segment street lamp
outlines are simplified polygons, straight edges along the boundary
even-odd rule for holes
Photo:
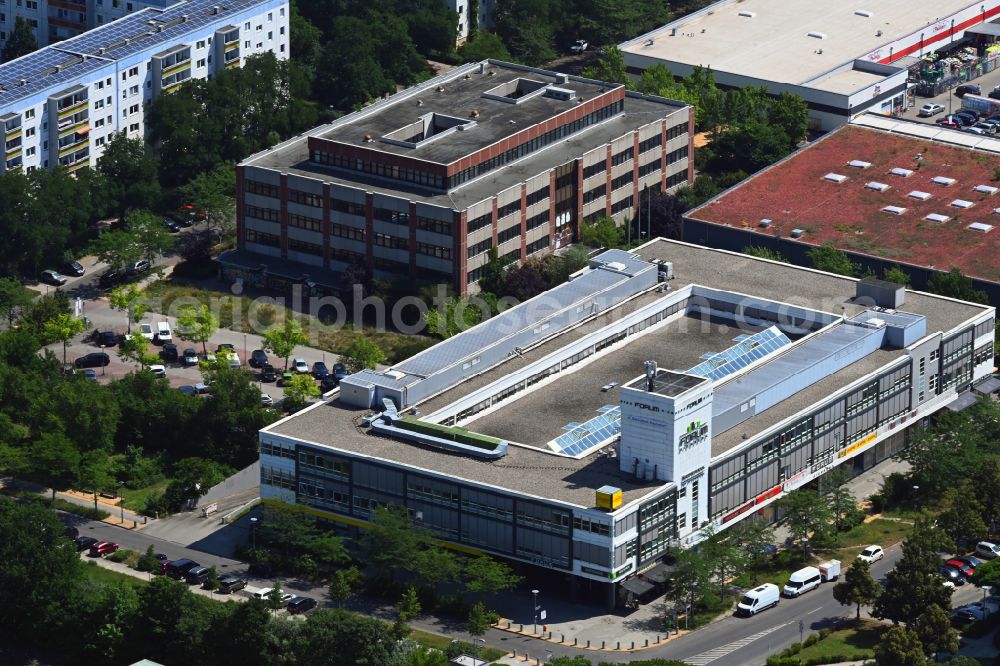
[[[536,588],[532,590],[533,600],[533,633],[537,633],[537,616],[538,606],[537,599],[539,592]]]
[[[256,548],[255,543],[255,537],[256,525],[258,521],[258,517],[250,517],[251,526],[252,542],[252,547],[255,551]]]
[[[101,359],[102,369],[102,376],[105,376],[106,364],[104,361],[103,355]],[[100,347],[102,351],[102,355],[105,349],[105,345],[101,344]]]
[[[991,589],[991,585],[982,585],[981,588],[983,592],[982,606],[984,613],[984,618],[986,611],[986,600],[987,596]]]
[[[125,483],[124,481],[118,481],[119,489],[118,496],[119,494],[119,505],[121,513],[121,524],[124,525],[124,499],[121,491]]]

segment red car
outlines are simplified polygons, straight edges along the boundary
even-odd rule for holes
[[[971,577],[975,569],[975,567],[966,562],[956,559],[950,559],[945,563],[958,569],[967,577]]]
[[[89,550],[90,557],[104,557],[119,550],[119,545],[113,542],[101,541],[92,545]]]

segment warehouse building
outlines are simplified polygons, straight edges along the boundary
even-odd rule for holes
[[[227,277],[281,289],[296,283],[327,291],[343,287],[342,272],[352,265],[362,265],[378,279],[409,279],[450,284],[457,294],[474,291],[491,249],[516,263],[578,241],[583,223],[607,215],[620,221],[634,214],[643,192],[674,190],[692,180],[690,105],[627,91],[624,86],[490,60],[466,65],[244,160],[237,168],[238,193],[237,210],[238,249],[219,258]]]
[[[5,153],[0,172],[64,166],[71,171],[94,165],[113,135],[124,132],[131,137],[144,138],[146,105],[158,95],[171,92],[191,78],[207,78],[227,68],[238,67],[249,56],[272,51],[280,60],[289,57],[289,6],[287,0],[245,0],[221,5],[217,0],[189,0],[162,10],[149,8],[0,65],[0,127],[5,137]]]
[[[659,238],[630,253],[614,249],[599,255],[576,278],[385,370],[360,372],[343,380],[338,394],[261,430],[261,496],[265,502],[296,505],[336,524],[363,527],[377,506],[405,506],[414,522],[464,552],[485,552],[561,574],[570,589],[605,599],[609,607],[644,589],[668,548],[696,544],[700,529],[712,523],[722,530],[749,516],[769,513],[773,501],[840,465],[860,472],[903,448],[910,427],[919,426],[993,371],[994,308],[913,292],[879,280],[858,280]]]
[[[636,76],[657,63],[665,66],[676,76],[686,76],[697,66],[710,67],[718,84],[724,88],[765,87],[771,94],[793,93],[801,97],[809,107],[814,129],[828,131],[864,112],[895,115],[906,109],[907,67],[929,53],[954,46],[966,37],[966,31],[1000,16],[1000,0],[882,0],[869,6],[832,0],[723,0],[620,45],[630,75]]]

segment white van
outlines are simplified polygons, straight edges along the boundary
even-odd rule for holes
[[[975,556],[988,560],[994,559],[1000,557],[1000,547],[993,543],[984,541],[978,543],[975,549]]]
[[[172,342],[172,336],[170,326],[167,321],[162,321],[157,323],[157,329],[156,338],[161,344]]]
[[[788,583],[784,586],[783,591],[784,595],[790,597],[796,597],[817,587],[821,584],[822,580],[820,571],[815,567],[806,567],[791,574]]]
[[[736,614],[743,616],[750,616],[767,609],[775,606],[779,603],[780,599],[779,589],[775,584],[767,583],[745,593],[737,606]]]

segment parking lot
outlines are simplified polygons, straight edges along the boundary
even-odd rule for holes
[[[944,116],[961,108],[961,99],[955,95],[954,91],[948,90],[932,98],[927,98],[918,96],[914,98],[915,105],[907,109],[903,117],[910,120],[932,124]],[[997,86],[1000,85],[1000,68],[967,83],[980,85],[984,98]],[[916,114],[922,105],[929,103],[936,103],[944,107],[944,111],[929,117],[921,117]]]

